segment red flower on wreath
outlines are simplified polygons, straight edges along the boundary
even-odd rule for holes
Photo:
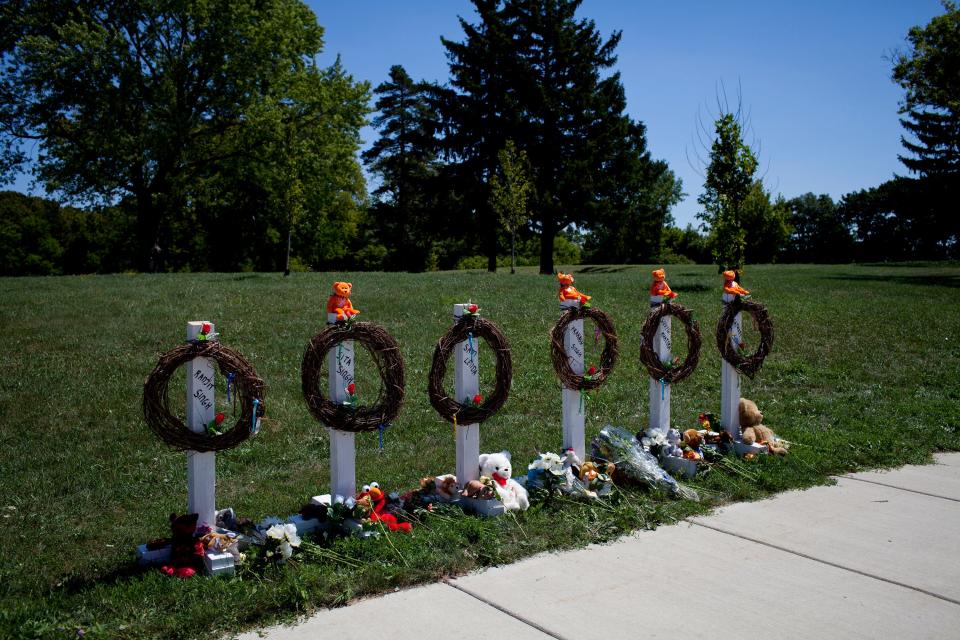
[[[218,425],[222,423],[225,419],[225,414],[222,412],[218,412],[215,416],[215,423]]]
[[[592,375],[596,374],[597,370],[595,366],[590,366],[587,372],[588,375]]]
[[[212,328],[210,323],[206,322],[202,323],[201,332],[204,336],[205,335],[209,334]]]
[[[482,395],[478,394],[477,394],[473,397],[472,401],[475,406],[479,406],[483,401]]]
[[[356,387],[355,383],[350,383],[347,387],[346,389],[348,393],[348,394],[353,395],[355,394]]]
[[[473,314],[477,313],[478,309],[478,305],[474,304],[470,304],[468,307],[468,312],[472,314]]]

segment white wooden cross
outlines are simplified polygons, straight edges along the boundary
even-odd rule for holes
[[[209,358],[193,358],[186,369],[187,381],[186,390],[187,425],[190,430],[196,433],[205,433],[208,424],[215,418],[215,362]],[[215,527],[216,516],[215,499],[216,484],[215,469],[215,452],[187,451],[188,513],[199,513],[198,523]],[[202,321],[192,321],[187,323],[187,341],[195,340],[201,334],[204,324],[209,326],[208,339],[217,340],[213,323]]]
[[[479,392],[479,337],[474,337],[471,349],[471,340],[460,342],[454,348],[454,373],[455,401],[465,405],[470,405],[473,399]],[[463,424],[456,422],[456,474],[458,485],[463,488],[469,481],[479,479],[479,435],[480,427],[479,423]],[[453,320],[455,325],[469,309],[470,303],[453,304]]]
[[[660,432],[665,436],[670,427],[671,413],[671,385],[651,377],[649,383],[649,428]],[[671,348],[672,324],[672,315],[665,315],[661,320],[652,347],[661,363],[671,362],[672,358]],[[650,304],[652,308],[658,307],[663,301],[663,296],[650,296]]]
[[[722,358],[721,385],[721,424],[736,442],[741,440],[739,418],[740,380],[739,373],[732,365]],[[741,314],[737,313],[734,319],[728,339],[735,350],[739,347],[742,340],[741,321]],[[724,305],[730,304],[736,299],[736,295],[724,293],[722,299]]]
[[[330,458],[331,492],[333,496],[340,495],[348,498],[356,495],[356,466],[355,433],[328,428],[330,443]],[[346,339],[328,351],[328,393],[330,401],[336,404],[341,404],[349,398],[347,387],[354,382],[354,342]],[[336,324],[337,313],[328,313],[328,325]]]
[[[563,451],[572,447],[580,460],[585,460],[585,425],[586,401],[581,401],[582,395],[581,391],[564,387],[562,392]],[[583,375],[585,370],[584,363],[584,344],[583,319],[576,319],[567,325],[564,336],[564,348],[571,371],[576,375]],[[568,309],[579,309],[581,304],[579,300],[566,300],[560,302],[561,315]]]

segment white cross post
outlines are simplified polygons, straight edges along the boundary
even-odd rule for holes
[[[585,424],[586,402],[581,402],[581,391],[564,387],[562,391],[562,405],[563,449],[573,448],[579,460],[585,460]],[[584,363],[584,346],[583,319],[577,319],[567,325],[564,336],[564,348],[571,371],[576,375],[583,375],[585,370]],[[560,303],[561,314],[571,308],[576,309],[580,307],[580,300],[565,300]]]
[[[454,349],[454,367],[455,401],[468,406],[479,392],[479,338],[475,336],[472,341],[473,345],[471,350],[470,341],[464,341],[457,344]],[[463,488],[469,481],[479,479],[479,435],[480,427],[478,423],[462,424],[458,422],[456,426],[456,474],[458,485]],[[468,310],[469,304],[453,304],[454,325]]]
[[[330,452],[331,492],[333,496],[339,495],[348,498],[356,495],[356,472],[355,433],[329,428]],[[347,386],[354,382],[354,341],[345,339],[328,352],[328,394],[331,402],[341,404],[348,399]],[[328,313],[328,325],[336,324],[337,317],[336,313]]]
[[[187,378],[186,393],[187,425],[190,430],[196,433],[204,433],[215,415],[215,362],[208,358],[195,358],[190,362],[186,372]],[[199,513],[198,523],[215,527],[216,521],[215,494],[215,452],[187,451],[188,513]],[[200,335],[205,324],[210,327],[208,334],[212,340],[216,340],[214,324],[202,321],[192,321],[187,323],[187,341],[194,340]]]
[[[722,358],[721,387],[721,424],[734,440],[739,442],[741,438],[739,419],[740,381],[739,374],[734,367]],[[741,323],[741,315],[739,312],[734,318],[729,337],[730,342],[734,349],[738,348],[742,340]],[[724,293],[722,299],[724,306],[731,303],[736,299],[735,295]]]
[[[651,377],[649,383],[649,429],[659,431],[665,435],[670,427],[671,413],[671,386]],[[667,315],[662,318],[652,346],[661,363],[670,362],[672,357],[671,348],[672,316]],[[652,308],[658,307],[663,301],[663,296],[650,296],[650,304]]]

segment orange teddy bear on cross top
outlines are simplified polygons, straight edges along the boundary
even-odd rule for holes
[[[725,294],[744,296],[749,296],[750,292],[739,285],[736,281],[736,272],[732,270],[723,271],[724,283],[723,290]]]
[[[650,288],[650,296],[660,296],[668,300],[672,300],[679,295],[673,292],[665,280],[665,270],[662,268],[652,271],[653,282]]]
[[[352,288],[352,284],[347,282],[335,282],[333,285],[333,294],[329,296],[327,303],[327,313],[336,313],[337,321],[342,321],[347,320],[361,312],[354,308],[349,298]]]
[[[592,297],[581,293],[573,286],[574,278],[572,274],[566,274],[558,271],[557,276],[560,286],[558,298],[560,302],[571,300],[577,300],[582,304],[590,300]]]

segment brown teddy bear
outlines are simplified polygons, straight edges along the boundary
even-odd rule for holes
[[[762,424],[763,415],[754,402],[742,397],[739,401],[739,414],[742,442],[749,445],[756,443],[767,446],[770,453],[784,456],[787,452],[787,448],[783,442],[778,440],[772,429]]]

